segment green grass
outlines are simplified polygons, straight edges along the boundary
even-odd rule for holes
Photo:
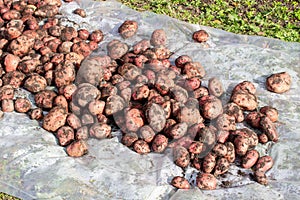
[[[0,200],[20,200],[18,198],[8,195],[4,193],[1,193],[0,191]]]
[[[147,10],[166,15],[191,23],[203,25],[225,30],[231,32],[240,34],[255,35],[277,38],[285,41],[300,42],[300,2],[297,0],[201,0],[150,0],[146,1],[142,0],[119,0],[124,4],[139,11],[143,11]]]

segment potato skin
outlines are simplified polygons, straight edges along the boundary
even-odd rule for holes
[[[288,91],[289,89],[290,91],[291,83],[291,76],[286,72],[280,72],[282,73],[277,73],[272,75],[267,78],[266,85],[268,90],[275,93],[279,93],[280,94]]]
[[[178,189],[190,189],[190,185],[188,181],[188,180],[183,177],[177,176],[176,176],[172,179],[171,184],[171,185]]]
[[[29,113],[29,115],[30,119],[35,120],[41,120],[43,117],[43,110],[40,108],[36,108],[32,109]]]
[[[189,153],[187,149],[181,146],[178,146],[174,148],[174,161],[177,166],[184,168],[188,166],[190,162],[190,157]]]
[[[17,98],[15,101],[14,105],[15,109],[15,111],[22,113],[24,113],[28,112],[31,108],[31,103],[28,99],[24,98]]]
[[[242,159],[242,167],[246,169],[248,169],[254,166],[257,161],[259,157],[259,154],[257,150],[253,149],[248,151],[247,152],[243,158]]]
[[[274,162],[271,156],[265,155],[267,156],[263,156],[259,158],[255,166],[255,170],[258,171],[266,172],[267,171],[273,167]]]
[[[235,150],[236,154],[241,155],[245,155],[249,147],[249,138],[247,137],[242,136],[238,135],[234,140]]]
[[[216,163],[214,174],[214,176],[216,176],[226,173],[229,169],[230,165],[229,161],[225,158],[219,158]]]
[[[224,89],[222,84],[220,80],[219,80],[215,77],[214,77],[210,79],[209,80],[208,86],[209,92],[212,96],[213,95],[217,97],[219,97],[224,93]]]
[[[172,127],[169,133],[170,136],[174,139],[178,139],[182,137],[186,134],[188,127],[187,123],[183,122],[179,123],[178,123]]]
[[[129,131],[135,132],[139,130],[138,129],[144,125],[144,122],[139,109],[134,108],[124,112],[125,116],[126,129]]]
[[[267,116],[272,122],[276,122],[278,119],[278,113],[277,109],[270,106],[265,106],[261,108],[260,109],[260,113],[261,113]]]
[[[226,104],[223,109],[225,114],[232,116],[234,116],[237,123],[239,123],[243,121],[244,121],[244,117],[243,110],[236,104],[232,102],[227,104]]]
[[[203,172],[207,173],[211,173],[215,167],[216,163],[216,156],[214,154],[210,153],[209,153],[204,157],[203,164]]]
[[[71,114],[68,114],[67,119],[67,124],[72,128],[75,130],[80,128],[81,126],[81,122],[79,118],[73,113],[69,113]]]
[[[206,190],[212,190],[216,189],[217,184],[217,180],[214,175],[207,173],[201,173],[201,174],[197,176],[196,181],[197,186],[201,189]]]
[[[156,30],[152,33],[150,41],[151,45],[156,46],[162,45],[165,46],[167,42],[167,37],[165,31],[161,29],[158,29]]]
[[[123,38],[127,38],[131,37],[136,34],[138,27],[138,23],[135,21],[131,20],[128,20],[124,21],[118,29],[118,31]]]
[[[231,97],[231,101],[235,103],[239,106],[244,110],[248,111],[252,111],[256,109],[258,105],[257,97],[254,95],[250,93],[246,92],[243,90],[237,90],[237,91],[233,93]]]
[[[60,127],[57,131],[56,136],[58,139],[59,145],[64,146],[65,146],[71,143],[74,139],[74,131],[71,127],[67,126],[64,126]]]
[[[132,132],[127,132],[129,133],[126,133],[122,136],[121,143],[128,147],[132,146],[134,143],[134,142],[138,140],[138,135],[136,133]]]
[[[47,82],[45,78],[44,77],[37,74],[31,74],[26,80],[24,84],[24,87],[29,91],[34,93],[41,92],[39,91],[45,90],[46,86],[47,86]]]
[[[155,152],[161,153],[162,152],[167,148],[168,144],[168,138],[165,136],[161,134],[157,134],[154,138],[152,142],[152,150]]]
[[[67,116],[65,109],[57,106],[57,107],[52,108],[46,116],[44,117],[43,122],[43,127],[45,130],[54,132],[56,131],[65,124]]]
[[[71,143],[71,144],[67,146],[66,151],[69,156],[74,157],[80,157],[88,153],[88,149],[87,144],[84,140],[78,140]]]
[[[133,145],[133,149],[139,154],[145,154],[150,153],[150,148],[148,144],[148,143],[143,140],[138,140],[136,141],[135,141]]]

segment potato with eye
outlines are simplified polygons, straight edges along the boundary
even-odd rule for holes
[[[222,84],[221,81],[214,77],[210,79],[209,80],[208,86],[209,92],[210,94],[216,96],[216,97],[220,97],[224,92],[224,89]]]
[[[118,29],[119,34],[125,39],[131,37],[135,35],[138,29],[138,23],[135,21],[131,20],[127,20],[125,21],[124,21]]]
[[[190,189],[190,185],[188,181],[188,180],[183,177],[177,176],[176,176],[172,179],[171,184],[171,185],[178,189]]]
[[[216,189],[217,184],[217,180],[214,175],[207,173],[201,173],[201,174],[197,176],[196,181],[197,186],[201,189],[206,190],[212,190]]]
[[[272,92],[281,94],[290,90],[291,86],[291,76],[286,72],[280,72],[282,73],[277,73],[272,75],[267,78],[266,85],[268,90]]]
[[[32,109],[29,113],[29,115],[30,119],[35,120],[41,120],[43,117],[43,110],[40,108],[36,108]]]

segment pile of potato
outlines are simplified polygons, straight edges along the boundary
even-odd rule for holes
[[[215,77],[210,78],[207,87],[203,86],[203,79],[206,75],[204,67],[187,55],[178,56],[173,63],[169,58],[173,54],[167,47],[167,36],[163,29],[155,30],[149,39],[144,39],[131,46],[120,40],[114,39],[107,44],[107,56],[89,56],[93,50],[97,49],[104,36],[101,30],[90,31],[62,26],[56,16],[61,5],[61,0],[22,0],[18,1],[0,0],[0,58],[0,94],[1,108],[3,112],[13,112],[28,113],[31,119],[41,120],[43,129],[54,133],[60,145],[64,147],[69,156],[78,157],[88,153],[87,139],[91,137],[102,139],[111,137],[112,126],[120,127],[122,134],[121,142],[139,154],[146,154],[151,152],[162,153],[167,148],[173,148],[175,164],[184,169],[190,165],[198,170],[197,186],[202,189],[215,189],[217,185],[217,177],[227,172],[232,162],[246,169],[252,168],[257,182],[267,184],[266,172],[273,166],[273,159],[269,156],[260,156],[255,148],[258,143],[277,142],[279,137],[276,128],[278,113],[276,109],[269,106],[258,108],[255,85],[248,81],[241,82],[233,89],[230,101],[224,105],[220,99],[224,93],[222,83]],[[291,79],[287,73],[280,73],[267,78],[267,89],[282,94],[290,89]],[[117,29],[124,40],[134,36],[138,30],[138,22],[127,20]],[[14,98],[15,89],[21,87],[34,94],[36,109],[27,98]],[[171,183],[175,188],[190,188],[190,182],[183,177],[174,177]],[[206,31],[202,30],[193,33],[193,39],[197,42],[206,42],[209,36]],[[248,128],[237,129],[237,123],[247,122],[255,131]],[[78,9],[73,12],[85,18],[84,10]]]

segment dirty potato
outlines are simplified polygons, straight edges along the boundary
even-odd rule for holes
[[[258,159],[255,166],[255,170],[258,171],[266,172],[272,168],[274,163],[274,162],[271,156],[265,155],[267,156],[263,156]]]
[[[32,109],[29,113],[29,115],[30,119],[35,120],[41,120],[43,117],[43,110],[40,108],[36,108]]]
[[[278,119],[278,113],[277,109],[270,106],[265,106],[261,108],[260,109],[260,113],[261,113],[267,116],[272,122],[276,122]]]
[[[209,39],[209,37],[208,33],[204,30],[197,30],[199,31],[195,31],[192,36],[193,40],[195,40],[195,41],[200,43],[205,42]]]
[[[57,131],[56,136],[58,139],[59,145],[64,146],[65,146],[71,143],[74,139],[74,131],[71,127],[67,126],[64,126],[60,127]]]
[[[242,159],[242,167],[246,169],[248,169],[254,166],[257,161],[259,157],[259,152],[257,150],[253,149],[248,151],[247,152],[243,158]]]
[[[279,93],[280,94],[288,91],[289,89],[290,91],[292,81],[291,80],[291,76],[286,72],[280,72],[282,73],[277,73],[272,75],[267,78],[266,85],[268,90],[275,93]]]
[[[174,161],[177,166],[184,168],[188,166],[190,162],[190,157],[189,153],[187,149],[181,146],[176,146],[174,149]]]
[[[148,143],[150,143],[153,139],[155,135],[155,133],[152,128],[148,125],[146,125],[142,126],[139,130],[139,138],[140,138],[147,142]],[[152,147],[154,150],[153,146]]]
[[[214,174],[216,176],[226,173],[229,169],[230,165],[229,161],[225,158],[219,158],[216,163]]]
[[[216,97],[220,97],[224,92],[224,89],[222,84],[221,81],[214,77],[210,79],[209,80],[208,86],[209,92],[210,94],[216,96]]]
[[[109,138],[111,135],[111,126],[110,126],[106,124],[102,124],[96,123],[92,125],[89,130],[89,135],[92,137],[99,139]]]
[[[275,142],[277,142],[279,138],[279,134],[278,134],[276,126],[271,120],[271,119],[265,116],[261,118],[260,123],[261,127],[263,131],[268,137],[269,140]]]
[[[78,140],[71,143],[71,144],[67,146],[66,151],[69,156],[74,157],[80,157],[88,153],[88,149],[87,144],[84,140]]]
[[[14,107],[15,111],[22,113],[24,113],[28,112],[31,108],[31,102],[26,98],[18,98],[15,100]]]
[[[210,152],[211,153],[209,153],[204,157],[203,162],[203,168],[202,168],[205,173],[211,173],[215,167],[216,163],[216,155],[214,155],[214,154]]]
[[[131,37],[136,34],[136,33],[138,29],[138,23],[135,21],[131,20],[127,20],[125,21],[124,21],[118,29],[118,31],[123,38],[127,38]]]
[[[201,174],[197,176],[196,181],[197,186],[201,189],[206,190],[212,190],[216,189],[217,184],[217,180],[214,175],[207,173],[201,173]]]
[[[243,120],[244,122],[244,117],[243,110],[236,104],[232,102],[227,104],[226,104],[223,109],[224,110],[224,114],[231,115],[229,116],[233,116],[235,117],[235,121],[238,123],[242,122]]]
[[[188,181],[188,180],[183,177],[177,176],[176,176],[172,179],[171,184],[171,185],[178,189],[190,189],[190,185]]]
[[[48,114],[44,117],[43,121],[43,125],[42,126],[45,130],[54,132],[56,131],[65,124],[67,116],[67,114],[64,108],[59,107],[55,107],[51,109]]]
[[[155,46],[159,46],[161,45],[165,46],[167,42],[167,37],[165,31],[161,29],[158,29],[156,30],[152,33],[150,41],[151,45]]]

